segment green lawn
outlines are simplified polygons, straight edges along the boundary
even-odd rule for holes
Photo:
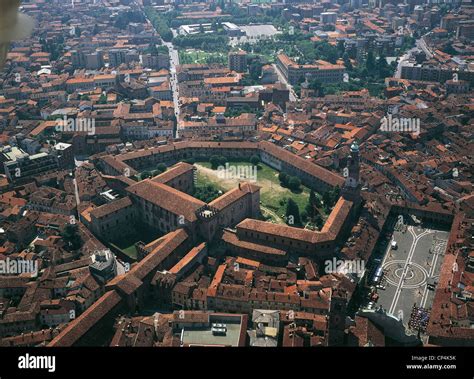
[[[309,201],[310,189],[302,184],[300,191],[294,192],[287,188],[282,187],[278,177],[280,172],[261,162],[257,174],[257,179],[256,184],[261,187],[260,193],[261,209],[264,217],[268,220],[277,223],[285,223],[285,217],[288,198],[292,198],[298,206],[301,215]],[[239,181],[246,180],[243,178],[239,179],[235,178],[225,179],[218,178],[217,170],[212,170],[210,162],[204,161],[195,162],[198,168],[198,173],[196,186],[197,190],[194,196],[205,202],[209,202],[221,195],[218,192],[224,193],[236,187]],[[128,255],[132,257],[136,255],[134,243],[140,240],[144,242],[150,242],[136,237],[133,241],[115,242],[115,244]],[[252,166],[248,161],[233,161],[228,164],[238,167],[241,166]],[[142,170],[137,176],[139,181],[145,171],[153,172],[157,167],[152,167]],[[321,217],[326,220],[328,213],[324,209],[320,209]],[[203,190],[203,188],[210,186],[210,190]],[[322,195],[316,193],[320,200]]]
[[[125,254],[133,259],[137,259],[137,252],[135,247],[135,243],[140,242],[148,243],[160,237],[158,233],[143,225],[134,225],[134,231],[126,236],[117,240],[111,242],[111,244],[120,250]]]
[[[217,52],[206,52],[201,50],[188,49],[184,50],[179,50],[179,60],[181,64],[210,64],[214,63],[227,64],[227,55],[223,53]]]
[[[275,222],[282,223],[285,215],[287,199],[292,198],[298,206],[301,214],[304,210],[308,202],[310,193],[310,189],[305,186],[301,185],[301,191],[296,193],[288,189],[281,186],[278,178],[279,172],[265,164],[260,163],[260,168],[257,172],[257,179],[256,184],[262,187],[260,192],[260,196],[262,211],[268,215]],[[198,169],[197,187],[210,185],[224,192],[236,187],[238,183],[239,179],[222,179],[217,176],[217,171],[211,169],[211,164],[208,162],[196,162]],[[229,162],[229,164],[236,166],[251,166],[249,162],[241,162]]]
[[[137,258],[137,252],[134,243],[130,244],[132,245],[124,244],[120,243],[120,244],[111,243],[111,245],[115,247],[116,249],[120,250],[126,255],[131,258],[136,260]],[[120,247],[123,246],[125,247]]]

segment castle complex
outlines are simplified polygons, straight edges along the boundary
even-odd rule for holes
[[[239,183],[239,186],[207,204],[191,196],[193,190],[194,166],[183,162],[176,163],[166,172],[151,179],[146,179],[128,186],[123,186],[124,197],[94,209],[89,209],[83,212],[83,217],[97,235],[107,240],[121,233],[120,226],[126,227],[131,219],[136,218],[161,233],[167,233],[183,227],[192,235],[209,242],[223,233],[232,249],[241,249],[246,240],[254,241],[249,256],[253,256],[253,250],[267,247],[278,248],[300,254],[324,257],[333,253],[338,240],[350,224],[351,215],[356,205],[360,203],[359,163],[359,147],[355,141],[352,146],[345,179],[319,166],[310,163],[268,142],[238,144],[230,142],[178,142],[173,144],[142,151],[117,155],[98,157],[99,165],[106,173],[114,175],[133,172],[160,163],[170,163],[189,158],[207,158],[215,154],[223,155],[227,158],[247,158],[258,153],[263,162],[276,169],[298,176],[305,185],[317,191],[323,191],[342,185],[342,194],[321,231],[317,232],[285,225],[276,225],[258,220],[260,213],[259,186],[246,182]],[[235,231],[223,230],[232,227]]]
[[[238,263],[227,261],[218,268],[206,293],[200,295],[193,291],[189,301],[184,300],[190,295],[177,295],[176,279],[207,255],[207,246],[217,240],[223,245],[227,255],[237,257],[241,266],[265,263],[282,267],[286,265],[291,256],[307,256],[317,261],[334,256],[343,240],[342,236],[350,230],[354,213],[360,202],[358,146],[355,141],[351,148],[351,157],[346,180],[339,176],[269,143],[195,142],[180,142],[157,148],[112,156],[108,155],[97,157],[98,164],[106,174],[103,178],[117,184],[114,188],[124,196],[100,207],[84,209],[80,219],[102,240],[111,240],[125,231],[130,223],[141,222],[165,236],[146,244],[137,244],[139,262],[128,272],[107,283],[104,303],[109,304],[100,318],[104,322],[108,316],[125,309],[133,310],[144,305],[149,295],[161,304],[202,310],[213,309],[228,312],[249,312],[253,309],[275,307],[292,309],[328,315],[332,288],[316,292],[307,299],[296,295],[288,296],[276,293],[265,293],[223,283],[225,272]],[[182,162],[175,163],[165,173],[135,183],[125,175],[162,162],[170,163],[189,158],[206,158],[217,153],[228,158],[244,158],[258,153],[262,161],[275,168],[298,175],[306,185],[319,191],[342,185],[342,194],[320,232],[260,221],[260,186],[247,182],[240,182],[238,186],[207,204],[193,197],[195,166]],[[80,344],[96,324],[91,322],[99,311],[91,307],[52,341],[51,346]]]

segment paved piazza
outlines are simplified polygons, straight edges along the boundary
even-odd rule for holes
[[[388,245],[382,264],[384,274],[381,284],[377,290],[379,297],[378,305],[383,307],[387,312],[402,320],[406,327],[414,304],[415,306],[430,309],[435,292],[428,289],[428,283],[436,283],[438,278],[446,247],[448,232],[424,228],[416,226],[402,224],[400,219],[396,224],[392,237]],[[392,241],[396,241],[398,246],[395,250],[391,246]]]

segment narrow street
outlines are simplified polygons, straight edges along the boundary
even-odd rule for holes
[[[409,50],[403,55],[399,58],[397,68],[394,77],[397,78],[401,78],[401,73],[404,63],[410,59],[411,55],[417,49],[416,47]]]
[[[422,37],[416,41],[416,46],[423,51],[426,55],[427,59],[431,59],[433,56],[432,52],[431,51],[424,40],[422,35]]]
[[[169,50],[170,62],[170,82],[173,95],[173,100],[175,112],[177,123],[174,133],[174,138],[179,138],[180,119],[179,98],[179,92],[177,79],[176,72],[176,68],[179,64],[179,56],[178,51],[171,42],[166,42],[163,40],[161,40],[162,45],[166,46]],[[146,19],[148,24],[152,27],[157,35],[160,35],[147,16],[143,8],[140,4],[136,3],[135,4],[141,11]]]
[[[276,64],[272,64],[273,67],[276,73],[277,73],[278,79],[280,82],[287,86],[290,92],[289,93],[289,100],[292,102],[297,101],[297,98],[292,86],[288,83],[284,76],[279,69]]]
[[[170,60],[170,78],[174,105],[177,122],[177,126],[175,132],[175,138],[179,138],[179,132],[181,119],[180,118],[179,95],[178,83],[176,71],[176,68],[179,64],[179,55],[178,51],[171,42],[167,42],[163,41],[163,45],[167,46],[169,50]]]
[[[409,50],[403,55],[399,58],[397,68],[395,73],[395,77],[397,78],[401,78],[401,71],[404,64],[406,62],[410,59],[411,55],[416,51],[420,51],[421,50],[424,52],[428,59],[432,57],[433,55],[423,39],[423,37],[419,38],[421,39],[416,40],[416,42],[415,47]]]
[[[78,190],[77,182],[75,178],[73,180],[75,196],[77,207],[80,203],[80,198]]]

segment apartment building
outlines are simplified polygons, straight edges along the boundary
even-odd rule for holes
[[[242,73],[247,71],[247,54],[246,52],[242,50],[237,50],[239,51],[230,52],[228,55],[228,66],[230,70]]]
[[[1,149],[1,152],[4,172],[10,182],[20,181],[21,180],[30,178],[49,171],[57,170],[59,166],[56,156],[43,152],[30,155],[17,147],[7,146]]]

